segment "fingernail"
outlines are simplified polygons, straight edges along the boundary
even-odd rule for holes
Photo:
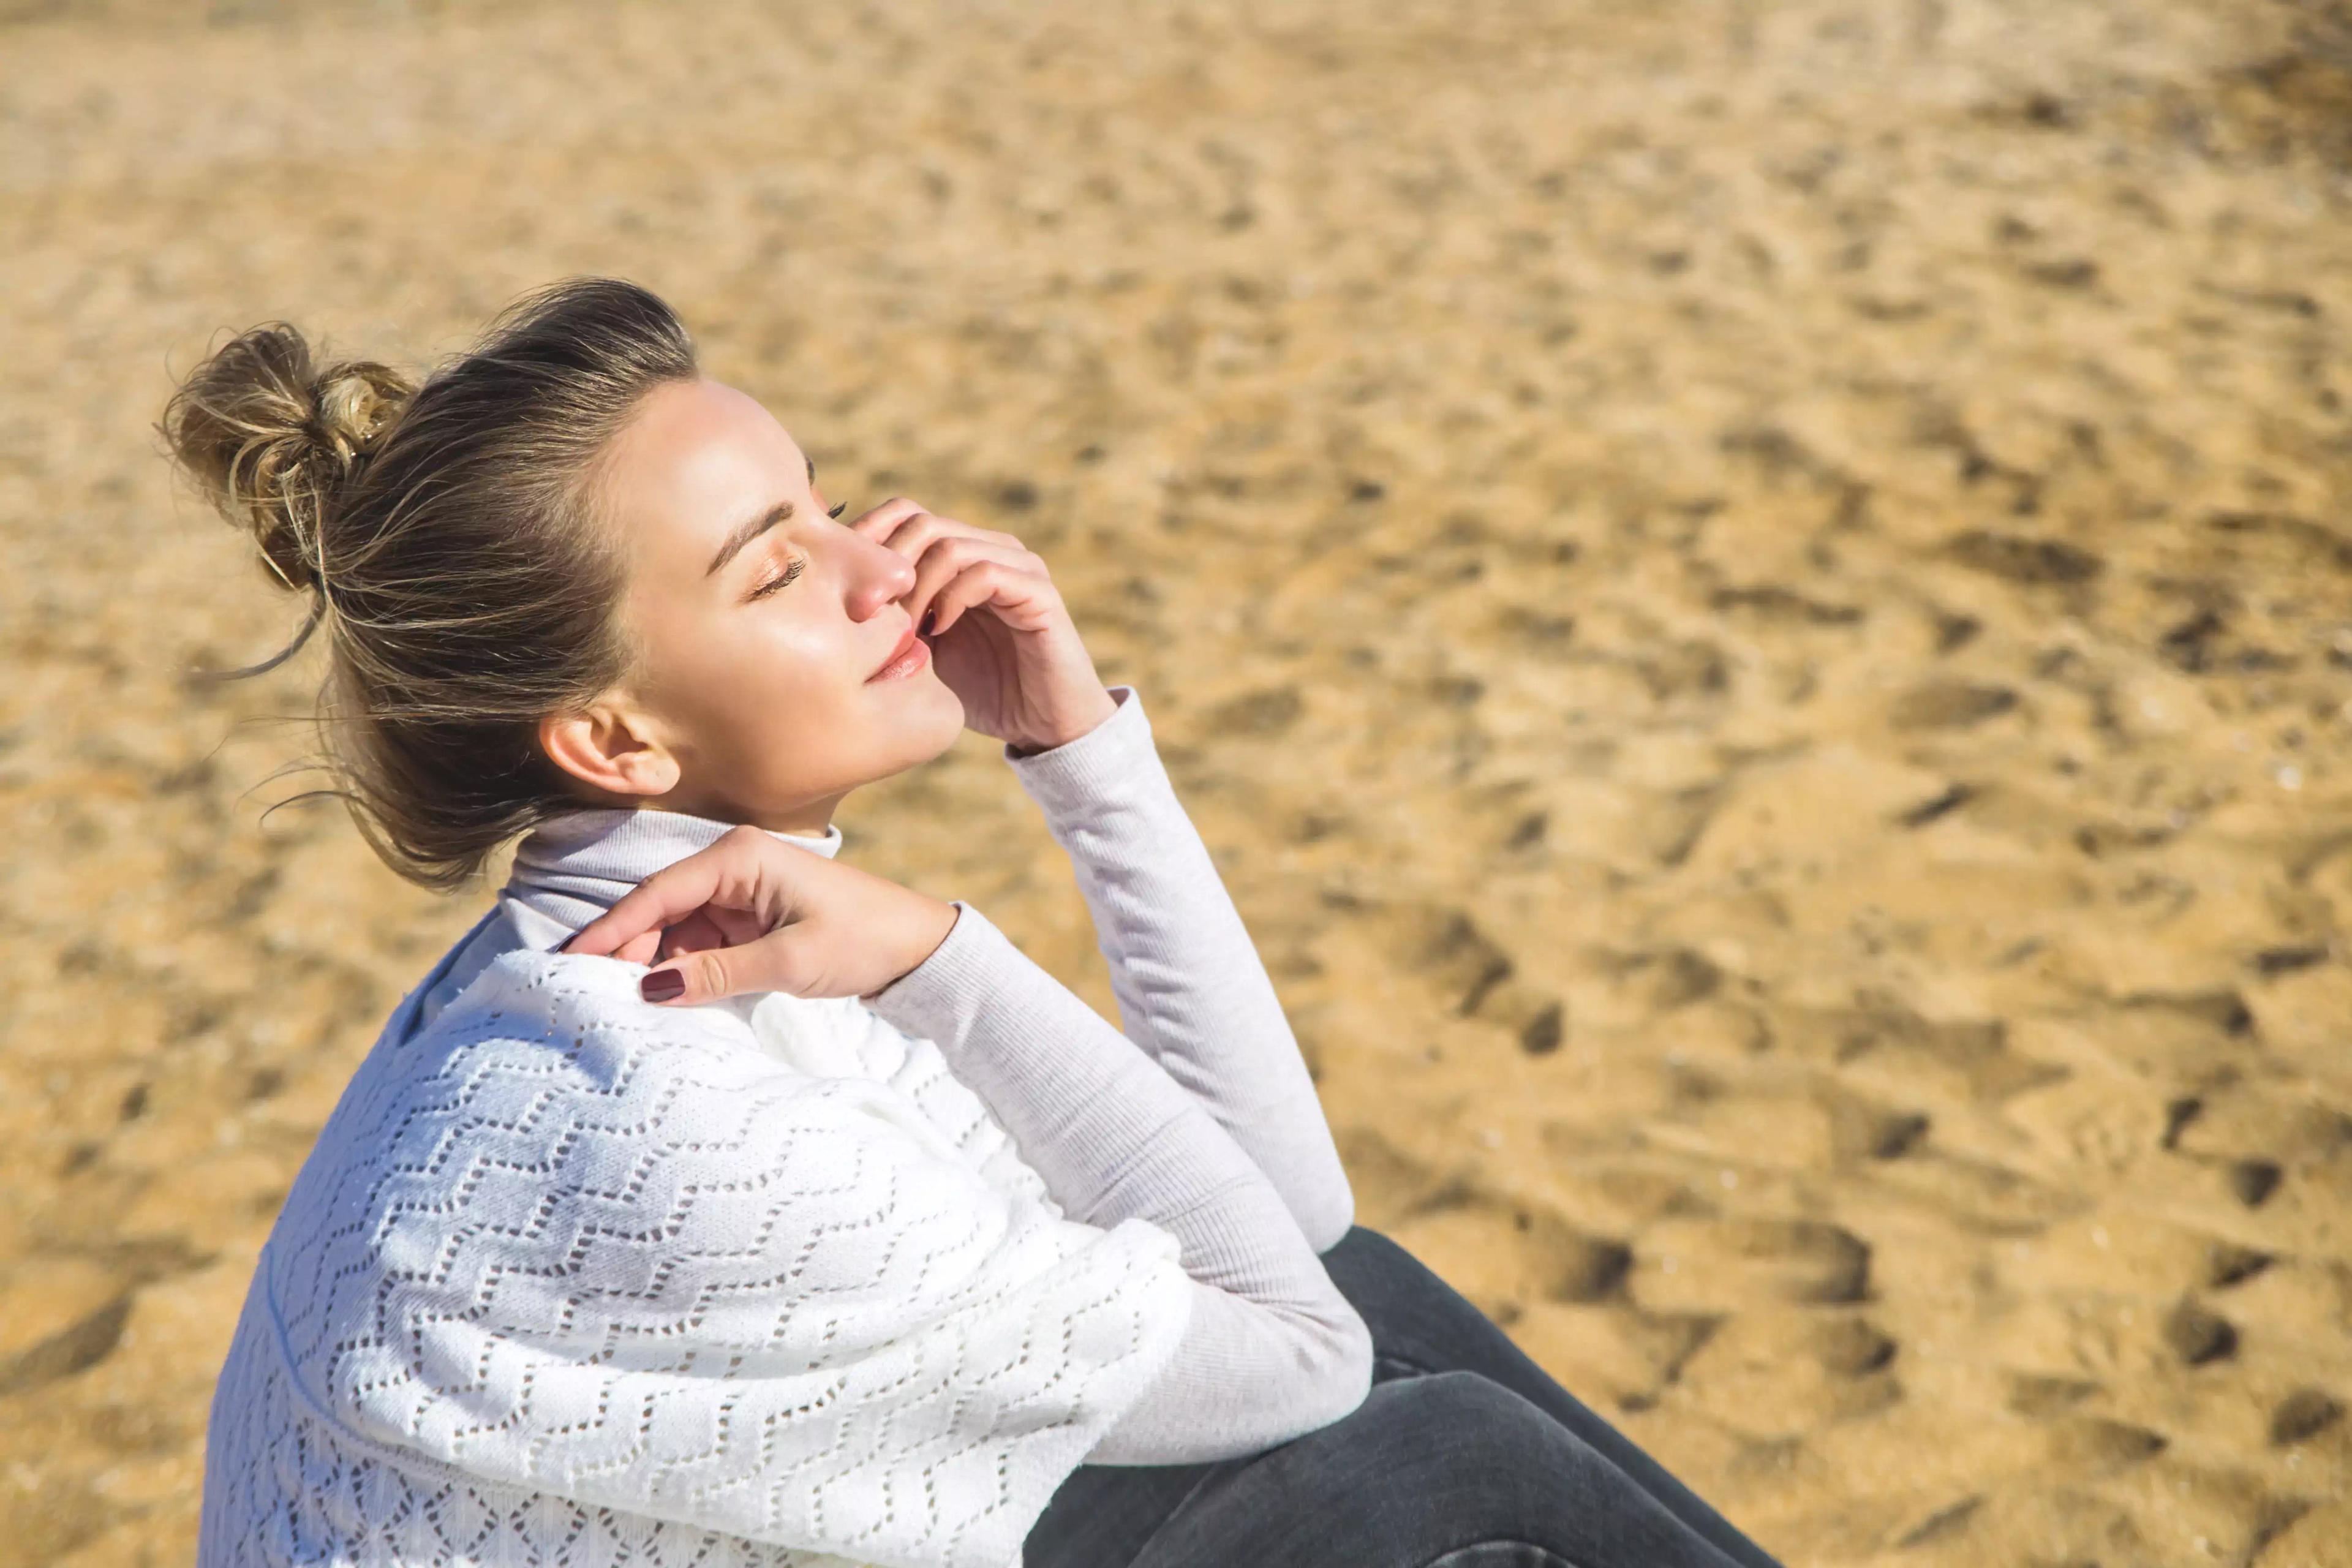
[[[657,970],[649,973],[640,980],[641,995],[647,1001],[656,1002],[665,1001],[682,994],[687,986],[682,973],[676,970]]]
[[[937,620],[937,610],[934,606],[925,612],[919,630],[924,636],[933,633]]]

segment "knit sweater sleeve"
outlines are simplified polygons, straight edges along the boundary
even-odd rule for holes
[[[1158,754],[1144,701],[1130,685],[1109,688],[1118,707],[1094,730],[1058,747],[1024,756],[1003,750],[1023,788],[1042,809],[1050,833],[1070,856],[1107,961],[1124,1032],[1204,1107],[1265,1172],[1318,1254],[1344,1237],[1353,1221],[1352,1194],[1304,1058],[1257,949]]]
[[[334,1110],[273,1231],[264,1276],[285,1363],[307,1401],[358,1441],[505,1486],[890,1568],[1010,1568],[1049,1496],[1172,1357],[1193,1301],[1175,1237],[1142,1217],[1087,1225],[988,1182],[915,1105],[873,1079],[814,1078],[781,1065],[728,1008],[656,1009],[635,997],[634,968],[606,959],[518,952],[502,956],[421,1035],[373,1052]]]
[[[978,910],[957,900],[957,923],[925,962],[867,1001],[875,1014],[906,1034],[932,1041],[956,1077],[979,1094],[1070,1217],[1105,1227],[1147,1220],[1178,1237],[1193,1301],[1184,1339],[1160,1376],[1087,1458],[1097,1463],[1144,1465],[1206,1461],[1256,1452],[1324,1426],[1360,1405],[1370,1384],[1371,1343],[1364,1323],[1335,1285],[1269,1178],[1200,1101],[1079,998],[1019,951]]]

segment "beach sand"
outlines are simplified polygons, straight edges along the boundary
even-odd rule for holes
[[[275,1207],[385,1013],[488,898],[428,896],[383,869],[331,802],[279,809],[318,665],[223,688],[188,676],[270,653],[296,622],[241,541],[176,489],[149,424],[217,331],[283,315],[345,350],[415,363],[456,348],[513,293],[572,271],[634,276],[681,308],[717,374],[765,398],[855,508],[897,494],[1024,538],[1049,561],[1107,680],[1134,682],[1316,1068],[1360,1208],[1493,1313],[1532,1354],[1791,1565],[2352,1563],[2352,16],[2339,4],[1314,4],[446,7],[59,5],[0,2],[0,1562],[109,1568],[189,1560],[212,1376]],[[965,897],[1116,1017],[1068,868],[986,738],[845,804],[846,857],[943,897]]]

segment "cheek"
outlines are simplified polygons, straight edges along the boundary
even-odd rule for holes
[[[671,664],[673,694],[681,710],[741,735],[786,730],[817,719],[842,704],[844,688],[856,684],[857,675],[847,668],[855,660],[837,637],[786,615],[779,605],[754,605],[746,610],[703,620],[677,643]]]
[[[813,625],[812,618],[786,614],[782,606],[755,606],[711,638],[705,678],[711,696],[741,723],[770,730],[823,717],[839,709],[858,681],[856,653],[838,627]]]

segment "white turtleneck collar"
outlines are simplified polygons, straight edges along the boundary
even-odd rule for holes
[[[552,819],[533,830],[517,845],[512,870],[501,894],[576,931],[653,873],[709,846],[732,829],[733,824],[666,810],[614,808],[584,810]],[[822,837],[769,831],[778,839],[831,859],[836,856],[844,839],[840,826],[830,824]]]
[[[417,1007],[399,1034],[404,1039],[426,1024],[503,952],[527,947],[541,952],[556,952],[576,932],[651,874],[711,844],[736,825],[672,811],[600,807],[566,814],[539,826],[518,844],[510,876],[493,908],[452,947],[424,983]],[[832,859],[844,842],[837,824],[819,837],[771,831],[780,840]]]

